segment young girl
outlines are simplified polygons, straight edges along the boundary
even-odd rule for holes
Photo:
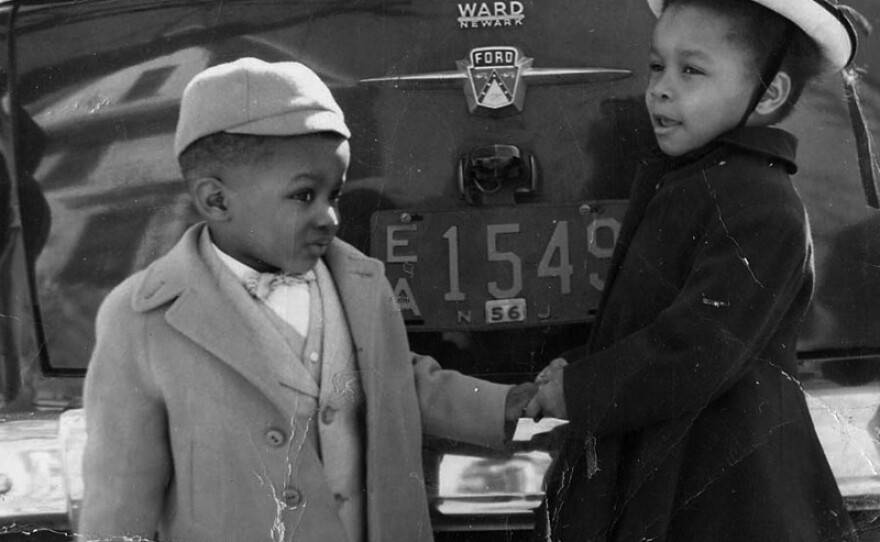
[[[811,299],[813,284],[812,246],[806,212],[789,176],[796,172],[794,136],[771,126],[787,116],[810,76],[843,68],[855,52],[853,29],[833,5],[816,0],[648,0],[658,19],[653,37],[646,102],[660,151],[638,174],[606,288],[588,345],[554,360],[539,378],[544,385],[528,410],[570,419],[570,433],[552,475],[538,526],[548,541],[834,541],[856,539],[832,474],[815,433],[797,376],[796,341],[798,328]]]

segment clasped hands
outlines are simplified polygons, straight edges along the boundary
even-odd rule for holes
[[[509,421],[514,421],[521,417],[528,417],[537,421],[544,417],[567,419],[563,390],[563,368],[568,364],[563,358],[556,358],[536,376],[535,383],[529,382],[520,384],[513,387],[508,393],[505,412],[505,418]]]

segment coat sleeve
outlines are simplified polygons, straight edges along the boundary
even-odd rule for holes
[[[506,442],[504,413],[507,393],[511,387],[468,376],[456,371],[444,370],[434,358],[413,353],[412,358],[416,386],[424,431],[431,435],[494,448],[502,448]]]
[[[155,539],[160,513],[164,504],[165,491],[172,473],[170,451],[165,408],[148,363],[149,349],[146,329],[147,315],[131,311],[129,289],[117,289],[103,302],[96,321],[96,346],[89,364],[84,390],[84,403],[87,437],[83,466],[84,496],[78,528],[79,540],[105,540],[122,536]]]
[[[662,311],[654,322],[582,360],[572,359],[586,352],[581,349],[564,357],[573,362],[564,369],[564,396],[567,410],[573,429],[601,434],[636,430],[658,422],[699,411],[734,385],[757,359],[788,313],[795,296],[802,294],[811,265],[808,230],[802,215],[794,209],[782,209],[778,206],[763,205],[716,217],[701,241],[688,277],[671,305]]]
[[[512,386],[499,384],[465,375],[457,371],[443,369],[435,358],[410,352],[405,326],[390,285],[384,281],[382,298],[387,327],[390,334],[389,343],[404,345],[408,356],[407,370],[411,368],[420,416],[422,431],[433,436],[493,448],[503,448],[507,442],[505,427],[505,409],[507,392]]]

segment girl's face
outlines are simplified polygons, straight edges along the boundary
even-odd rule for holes
[[[748,52],[731,37],[734,29],[730,20],[712,10],[695,6],[671,6],[662,13],[655,27],[650,56],[650,77],[646,93],[646,102],[659,146],[664,153],[670,156],[679,156],[704,145],[737,125],[745,114],[758,84]]]

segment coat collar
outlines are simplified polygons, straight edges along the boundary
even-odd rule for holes
[[[789,175],[797,173],[797,166],[795,162],[797,143],[796,137],[782,129],[763,126],[746,126],[730,130],[703,146],[678,157],[670,157],[662,153],[658,147],[653,150],[653,159],[646,164],[649,170],[661,174],[672,173],[676,176],[690,174],[694,167],[704,167],[706,163],[715,161],[726,155],[733,149],[738,149],[754,155],[764,156],[768,161],[782,163]]]
[[[289,348],[273,326],[260,326],[259,308],[249,303],[244,289],[235,288],[223,290],[223,286],[200,254],[199,241],[205,224],[197,224],[189,229],[169,253],[148,267],[134,291],[131,305],[135,311],[143,312],[164,308],[166,322],[191,340],[238,371],[285,411],[296,407],[290,403],[290,396],[279,383],[315,397],[318,391],[313,379],[291,379],[281,382],[278,378],[290,373],[285,366],[289,359]],[[372,323],[380,280],[384,280],[382,265],[337,238],[329,246],[324,260],[331,273],[343,304],[355,344],[359,347],[372,339]]]
[[[779,128],[746,126],[733,130],[722,136],[717,140],[721,143],[730,145],[757,154],[765,155],[769,160],[782,163],[790,175],[797,172],[797,166],[795,162],[797,146],[797,140],[795,136],[788,132]]]
[[[177,244],[164,256],[147,268],[139,286],[135,289],[132,304],[135,311],[144,312],[155,309],[174,300],[190,289],[199,292],[207,288],[212,289],[212,284],[216,282],[199,254],[199,239],[205,224],[200,223],[188,229]],[[339,288],[348,289],[352,278],[373,279],[384,276],[381,264],[376,260],[366,256],[350,245],[339,239],[334,239],[330,245],[324,259]]]

